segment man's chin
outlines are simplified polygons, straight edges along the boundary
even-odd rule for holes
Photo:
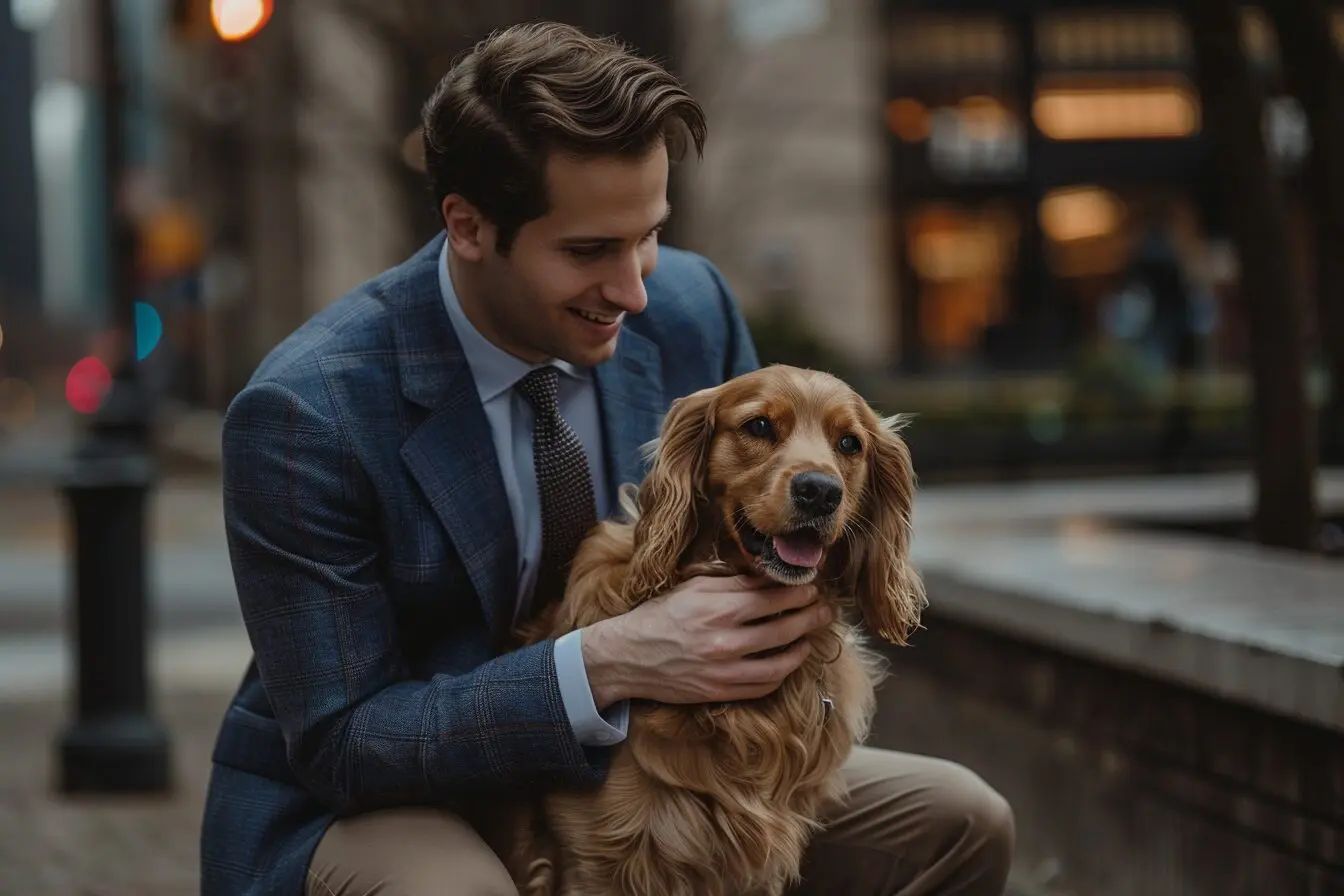
[[[581,367],[591,367],[599,365],[613,357],[620,337],[619,333],[601,344],[592,344],[580,346],[569,346],[566,354],[561,357],[571,364]]]

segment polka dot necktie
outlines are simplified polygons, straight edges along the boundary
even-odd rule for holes
[[[559,413],[558,400],[559,371],[550,365],[534,370],[519,381],[516,387],[533,408],[534,419],[532,439],[535,471],[542,515],[542,553],[531,605],[532,612],[562,597],[570,566],[581,540],[596,522],[594,490],[587,458],[579,438]]]

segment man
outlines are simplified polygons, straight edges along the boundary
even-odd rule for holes
[[[744,699],[768,693],[804,658],[797,648],[764,660],[742,656],[789,643],[825,620],[810,587],[782,588],[739,578],[697,579],[619,619],[500,656],[500,634],[540,603],[559,598],[566,564],[593,519],[612,510],[617,485],[643,477],[639,452],[673,399],[756,367],[755,349],[728,289],[712,265],[695,255],[658,248],[670,158],[706,137],[702,109],[663,69],[565,26],[531,25],[506,30],[481,43],[447,74],[424,111],[425,157],[445,232],[404,263],[360,287],[306,323],[271,354],[229,408],[224,431],[226,523],[239,596],[256,657],[221,727],[205,814],[202,848],[204,894],[502,894],[515,892],[499,860],[449,807],[457,800],[543,787],[591,787],[601,784],[612,747],[623,739],[629,698],[690,702]],[[807,858],[805,893],[998,894],[1011,859],[1013,820],[1004,801],[970,772],[942,761],[860,749],[847,772],[854,791]],[[706,657],[726,637],[741,648],[731,662]],[[745,624],[785,608],[803,611],[753,627]]]

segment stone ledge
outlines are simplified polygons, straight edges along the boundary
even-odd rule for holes
[[[916,509],[914,556],[927,582],[932,614],[1121,667],[1338,732],[1344,731],[1344,564],[1215,538],[1139,532],[1123,528],[1124,520],[1194,515],[1223,518],[1247,512],[1251,487],[1246,476],[1220,475],[927,489]],[[1332,511],[1344,506],[1344,471],[1326,471],[1321,477],[1321,505]]]
[[[942,616],[932,617],[912,648],[889,650],[894,675],[883,688],[874,734],[876,745],[949,758],[974,770],[1005,795],[1017,818],[1016,876],[1052,896],[1087,893],[1091,896],[1212,896],[1344,893],[1344,735],[1145,675]]]

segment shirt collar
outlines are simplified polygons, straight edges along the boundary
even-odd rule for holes
[[[476,384],[481,401],[485,403],[511,388],[532,370],[549,365],[576,379],[583,379],[583,374],[569,363],[555,358],[541,364],[529,363],[507,352],[491,342],[479,332],[466,316],[452,282],[448,264],[448,246],[446,240],[440,255],[438,274],[441,294],[452,325],[456,333]]]

